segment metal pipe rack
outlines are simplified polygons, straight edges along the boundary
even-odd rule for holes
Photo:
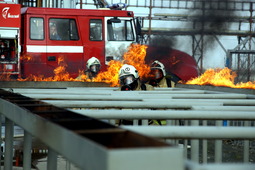
[[[4,164],[5,170],[13,170],[12,160],[13,148],[13,129],[14,123],[24,129],[24,149],[23,161],[24,169],[31,169],[31,151],[32,147],[31,143],[34,138],[39,140],[48,147],[47,170],[57,170],[57,155],[61,155],[79,168],[82,169],[105,170],[151,169],[152,170],[159,166],[163,169],[167,170],[171,166],[175,165],[174,167],[181,170],[184,166],[181,149],[161,141],[129,131],[95,119],[91,117],[85,116],[54,106],[50,104],[21,95],[16,93],[0,90],[0,112],[6,119],[5,123],[6,129],[4,159]],[[154,159],[154,155],[158,155],[158,159]]]

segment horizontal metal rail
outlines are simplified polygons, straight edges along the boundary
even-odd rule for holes
[[[48,147],[47,170],[57,170],[57,155],[62,155],[69,161],[81,169],[106,170],[150,169],[153,170],[160,166],[161,168],[167,170],[174,164],[177,169],[183,169],[182,149],[158,140],[116,127],[104,122],[85,116],[80,115],[24,96],[3,91],[1,91],[0,108],[0,113],[6,118],[5,147],[5,170],[12,170],[13,140],[13,128],[14,124],[18,125],[25,131],[24,136],[24,160],[23,164],[25,170],[30,169],[31,157],[32,137],[39,139],[42,143]],[[156,159],[153,156],[160,154],[162,158]],[[149,163],[145,161],[152,159]],[[143,158],[146,156],[146,160]]]
[[[255,117],[254,113],[255,107],[255,101],[254,90],[246,94],[242,94],[243,89],[239,89],[237,94],[235,89],[227,89],[228,93],[221,91],[200,90],[181,88],[157,88],[153,91],[131,91],[127,92],[117,91],[117,88],[70,88],[55,90],[57,89],[20,89],[16,88],[12,91],[34,98],[38,99],[62,108],[67,108],[73,112],[105,121],[108,121],[114,125],[119,125],[119,120],[129,120],[133,122],[134,127],[127,127],[141,129],[141,133],[149,133],[147,135],[166,140],[168,142],[178,144],[182,140],[184,156],[195,164],[197,169],[204,167],[209,169],[214,166],[200,164],[201,162],[206,164],[209,160],[208,155],[209,146],[212,147],[211,139],[215,141],[213,142],[214,154],[214,163],[220,163],[222,169],[232,165],[225,165],[222,163],[222,154],[224,145],[223,140],[242,140],[243,150],[239,153],[243,158],[241,167],[251,167],[246,164],[252,159],[250,153],[251,142],[254,141],[254,123]],[[150,120],[165,120],[166,125],[162,126],[147,126]],[[195,167],[189,166],[190,170]],[[135,126],[139,124],[144,126]],[[188,146],[189,141],[191,148]]]
[[[255,139],[255,132],[254,134],[255,127],[214,127],[192,126],[182,126],[178,127],[174,126],[127,126],[120,126],[122,127],[128,130],[129,130],[149,136],[156,137],[156,138],[173,139]]]
[[[185,111],[177,110],[128,110],[121,110],[121,114],[120,115],[120,110],[88,110],[68,109],[70,110],[77,113],[84,115],[89,116],[100,119],[162,119],[177,120],[181,119],[186,120],[255,120],[255,117],[254,110],[246,111],[244,109],[240,115],[240,111],[234,111],[236,110],[230,111],[207,111],[207,114],[204,114],[204,111],[200,110],[189,110]]]

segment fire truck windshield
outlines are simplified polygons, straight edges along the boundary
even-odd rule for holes
[[[108,36],[108,41],[134,41],[134,33],[132,25],[132,20],[118,20],[118,22],[111,22],[111,20],[108,20],[107,24]]]

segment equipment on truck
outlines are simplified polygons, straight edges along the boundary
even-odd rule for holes
[[[20,4],[16,4],[2,3],[4,2],[0,3],[0,9],[1,13],[0,18],[0,74],[6,73],[11,74],[16,74],[16,75],[20,73],[20,40],[19,42],[20,34],[20,18],[21,20],[20,11]]]

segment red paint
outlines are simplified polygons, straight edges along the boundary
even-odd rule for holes
[[[20,16],[20,4],[12,4],[4,3],[0,3],[0,13],[1,11],[0,17],[0,21],[1,25],[0,27],[20,27]]]
[[[146,63],[150,64],[151,63],[155,60],[157,60],[163,63],[165,67],[167,73],[172,73],[179,77],[182,81],[187,81],[198,76],[199,74],[197,64],[194,58],[188,54],[184,52],[174,49],[162,49],[154,47],[149,47],[147,50]],[[164,50],[163,52],[161,51]]]

